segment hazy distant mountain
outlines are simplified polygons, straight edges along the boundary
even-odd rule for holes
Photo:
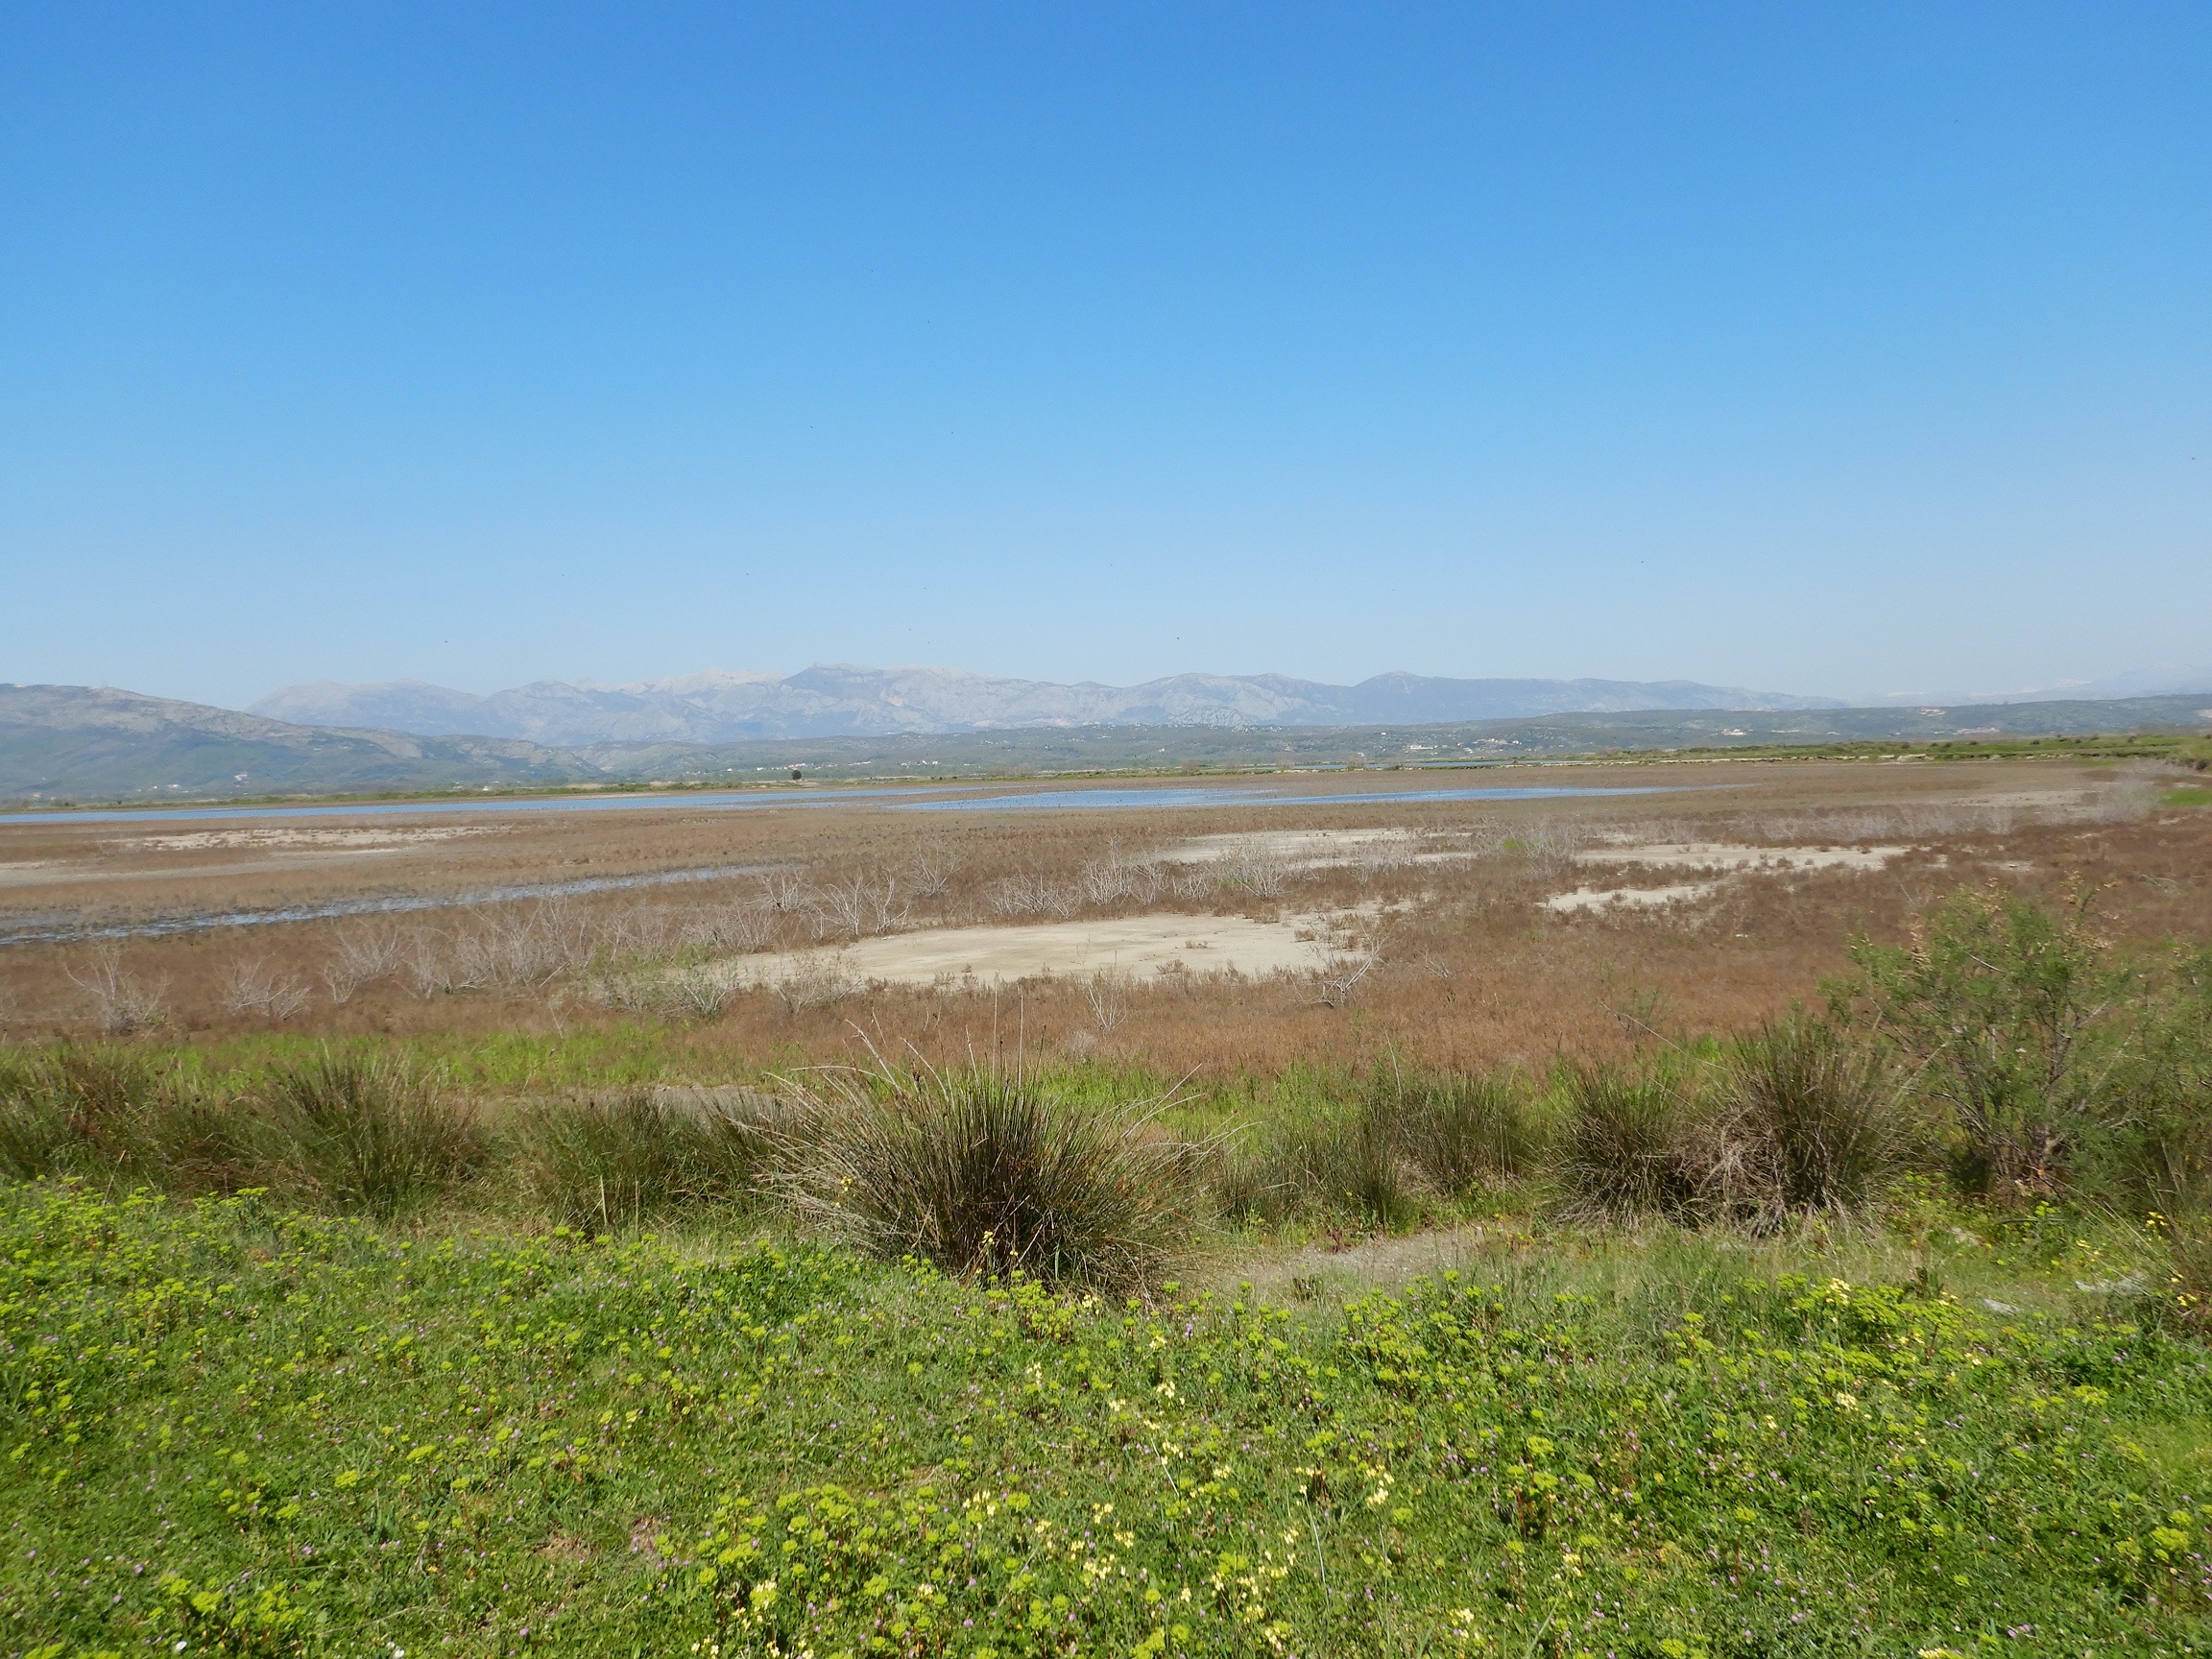
[[[1238,766],[1331,763],[1424,764],[1441,760],[1533,758],[1616,750],[1814,742],[1856,738],[2212,730],[2207,696],[1903,709],[1588,710],[1464,722],[1416,723],[1399,703],[1386,725],[1184,724],[1180,726],[1032,724],[954,734],[922,733],[738,739],[715,745],[656,739],[556,749],[522,740],[307,726],[108,688],[0,685],[0,802],[214,800],[289,794],[328,795],[649,780],[733,783],[779,780],[797,767],[810,778],[999,776],[1022,771],[1169,768],[1186,761]]]
[[[561,778],[577,769],[573,761],[528,743],[484,738],[424,738],[396,732],[317,730],[224,709],[108,688],[0,685],[0,800],[143,798],[163,793],[191,797],[514,784]]]
[[[2212,667],[2161,665],[2095,680],[2062,681],[2007,691],[1955,691],[1948,693],[1884,693],[1866,698],[1869,707],[1895,707],[1915,704],[1973,704],[1985,706],[2030,702],[2136,699],[2178,695],[2212,695]]]
[[[480,734],[561,745],[956,733],[1028,727],[1131,726],[1346,726],[1526,717],[1570,712],[1685,709],[1769,710],[1841,707],[1836,700],[1676,682],[1439,679],[1393,672],[1345,687],[1278,676],[1177,675],[1130,687],[1044,683],[923,666],[881,670],[831,663],[784,677],[718,671],[619,686],[548,681],[480,696],[408,680],[351,686],[325,681],[288,686],[252,705],[253,713],[299,724],[387,728],[427,735]]]

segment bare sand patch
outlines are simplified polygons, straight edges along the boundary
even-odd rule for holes
[[[1313,973],[1333,960],[1336,923],[1315,915],[1267,923],[1238,916],[1149,915],[1095,921],[923,929],[868,939],[837,949],[766,952],[725,960],[707,971],[727,986],[768,986],[827,975],[861,984],[996,984],[1048,975],[1123,974],[1143,979],[1164,974],[1238,974],[1247,977]]]
[[[1876,871],[1915,850],[1904,845],[1801,847],[1776,847],[1743,844],[1685,842],[1585,849],[1575,855],[1578,863],[1629,864],[1668,868],[1790,872],[1830,869]]]
[[[113,853],[159,853],[236,848],[386,851],[490,833],[497,827],[487,825],[374,828],[344,827],[268,827],[159,834],[105,842],[103,850]]]
[[[1407,829],[1374,828],[1351,830],[1297,830],[1215,833],[1190,838],[1149,856],[1148,863],[1267,863],[1287,871],[1413,863],[1472,858],[1480,854],[1479,848],[1437,846],[1433,836]]]
[[[1375,828],[1355,830],[1292,830],[1216,833],[1195,836],[1153,855],[1154,862],[1218,862],[1260,857],[1302,868],[1366,860],[1380,854],[1402,855],[1415,851],[1419,838],[1414,831],[1401,829]]]
[[[1543,908],[1559,914],[1604,910],[1616,906],[1627,908],[1649,908],[1696,902],[1719,890],[1719,882],[1688,882],[1649,888],[1600,889],[1582,887],[1544,900]]]

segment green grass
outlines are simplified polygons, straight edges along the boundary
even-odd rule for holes
[[[327,1047],[342,1052],[400,1053],[417,1069],[435,1073],[452,1087],[481,1094],[525,1094],[571,1089],[616,1089],[679,1079],[701,1082],[749,1081],[757,1070],[695,1040],[695,1033],[672,1022],[639,1021],[552,1036],[515,1032],[340,1040],[279,1032],[258,1032],[199,1045],[144,1045],[146,1049],[216,1076],[252,1075],[278,1067],[310,1060]]]
[[[2176,807],[2212,805],[2212,788],[2185,785],[2168,791],[2160,797],[2161,805]]]
[[[0,1190],[0,1382],[11,1407],[0,1461],[0,1629],[11,1651],[414,1654],[875,1653],[1640,1655],[2186,1653],[2212,1650],[2204,1542],[2212,1370],[2194,1342],[2069,1307],[2062,1287],[1947,1298],[1940,1248],[1917,1287],[1772,1269],[1778,1258],[1695,1238],[1552,1241],[1478,1275],[1291,1311],[1170,1287],[1149,1304],[975,1286],[821,1248],[703,1234],[673,1241],[477,1228],[413,1234],[282,1212],[251,1195],[192,1203],[20,1186]],[[2040,1215],[1989,1251],[1961,1244],[1958,1273],[1990,1288],[1988,1258],[2063,1257],[2064,1226]]]

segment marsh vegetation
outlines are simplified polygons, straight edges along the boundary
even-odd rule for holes
[[[1056,823],[890,846],[871,828],[714,891],[301,928],[241,952],[202,940],[42,948],[14,961],[18,1042],[0,1051],[0,1369],[14,1407],[0,1486],[16,1548],[0,1568],[0,1616],[15,1651],[461,1652],[1188,1653],[1752,1654],[2199,1651],[2211,1630],[2212,987],[2202,818],[2121,777],[2053,799],[1715,801],[1672,819],[1623,808],[1345,827],[1334,845]],[[757,987],[653,1002],[707,963],[932,926],[998,924],[1028,916],[1343,914],[1344,946],[1301,975],[1092,974],[1008,985]],[[1696,904],[1546,911],[1572,885],[1679,882],[1652,847],[1776,850],[1690,868],[1713,892]],[[89,1006],[115,986],[161,1014],[117,1023]],[[1903,848],[1848,861],[1784,853]]]

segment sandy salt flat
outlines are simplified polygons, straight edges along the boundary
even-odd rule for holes
[[[1543,907],[1557,914],[1603,910],[1616,905],[1626,907],[1656,907],[1700,900],[1719,890],[1719,882],[1690,882],[1652,888],[1627,889],[1601,889],[1579,887],[1571,892],[1551,897],[1543,902]]]
[[[1651,843],[1633,846],[1587,849],[1575,854],[1577,863],[1627,865],[1684,870],[1719,870],[1732,875],[1797,873],[1821,870],[1877,871],[1914,849],[1900,845],[1863,847],[1771,847],[1719,843]],[[1615,906],[1644,908],[1696,902],[1719,890],[1719,880],[1681,882],[1658,887],[1608,889],[1582,887],[1544,900],[1544,908],[1561,914],[1602,910]]]
[[[239,848],[276,850],[298,848],[359,851],[384,851],[486,833],[493,826],[436,826],[400,828],[261,828],[162,834],[105,843],[105,851],[122,853],[157,853]]]
[[[1196,836],[1151,856],[1151,863],[1264,862],[1289,869],[1311,869],[1376,864],[1398,864],[1477,856],[1473,849],[1427,848],[1422,834],[1407,830],[1376,828],[1356,830],[1300,830],[1221,833]]]
[[[925,929],[864,940],[841,949],[764,953],[727,960],[711,970],[724,984],[770,985],[823,974],[851,981],[926,985],[968,981],[991,985],[1048,974],[1078,975],[1118,973],[1144,978],[1162,973],[1219,974],[1233,971],[1248,977],[1315,971],[1332,959],[1326,920],[1310,916],[1271,924],[1234,916],[1152,915],[1101,921]]]
[[[1878,870],[1914,849],[1899,845],[1865,847],[1769,847],[1718,843],[1655,843],[1637,846],[1589,849],[1575,854],[1576,862],[1627,864],[1695,869],[1798,871],[1828,869]]]

